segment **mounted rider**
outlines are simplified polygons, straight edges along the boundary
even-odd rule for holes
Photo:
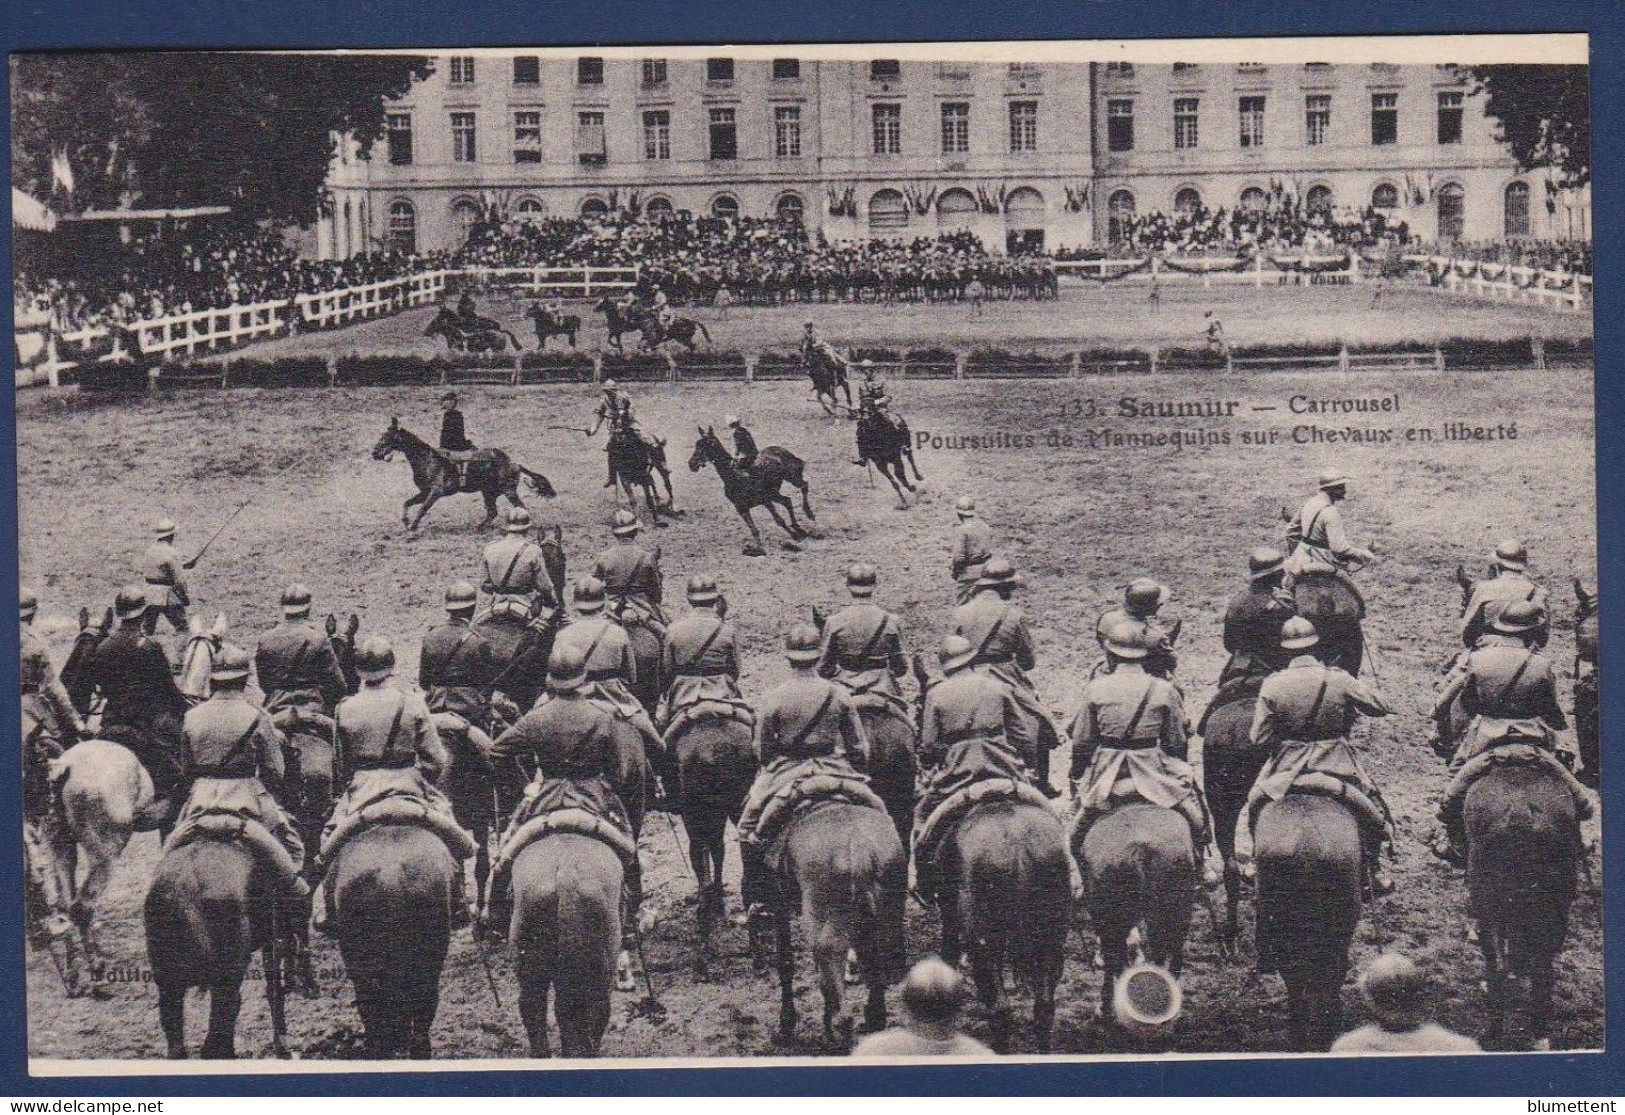
[[[146,587],[147,610],[142,625],[145,635],[155,635],[158,618],[165,618],[176,632],[187,632],[187,608],[190,603],[190,593],[184,577],[185,563],[175,548],[174,541],[177,527],[173,519],[163,518],[154,525],[154,542],[145,552],[142,564],[142,574]]]
[[[1096,634],[1097,643],[1105,652],[1110,632],[1122,623],[1129,623],[1143,629],[1150,652],[1140,664],[1145,671],[1165,680],[1171,680],[1178,662],[1174,647],[1182,627],[1182,620],[1162,618],[1157,614],[1172,595],[1171,589],[1150,578],[1137,578],[1125,587],[1122,605],[1103,612],[1097,621]],[[1106,660],[1096,667],[1095,673],[1108,672],[1113,668],[1109,652]]]
[[[593,437],[607,420],[609,425],[612,443],[616,434],[638,439],[652,455],[658,451],[659,446],[643,434],[638,424],[630,396],[622,392],[614,378],[604,379],[601,386],[603,396],[594,412],[594,421],[590,429],[584,431],[587,437]],[[604,487],[613,487],[615,483],[614,459],[611,455],[608,465],[608,478]]]
[[[1591,817],[1594,808],[1582,785],[1559,756],[1556,733],[1569,726],[1558,701],[1554,667],[1539,649],[1546,626],[1543,610],[1528,600],[1515,600],[1501,608],[1489,631],[1467,655],[1464,670],[1440,699],[1435,715],[1458,699],[1472,723],[1449,765],[1456,774],[1443,796],[1438,814],[1447,838],[1433,847],[1441,857],[1458,862],[1464,860],[1465,842],[1463,807],[1468,787],[1495,766],[1508,763],[1543,766],[1556,774],[1572,792],[1580,820]]]
[[[785,653],[793,675],[765,694],[758,705],[754,747],[761,766],[737,822],[743,869],[742,896],[756,921],[770,916],[774,890],[767,862],[768,850],[790,819],[796,804],[814,797],[837,796],[885,811],[884,804],[858,772],[867,766],[870,745],[855,705],[844,687],[817,676],[821,637],[810,624],[797,624],[787,633]]]
[[[164,847],[166,851],[201,838],[221,838],[208,830],[207,817],[226,817],[237,823],[228,832],[249,845],[281,886],[283,897],[302,902],[310,893],[301,873],[306,851],[295,826],[274,796],[281,791],[285,771],[283,749],[285,741],[269,714],[246,699],[251,664],[247,651],[229,644],[223,648],[211,671],[212,695],[185,714],[180,758],[181,780],[175,792],[185,800],[174,832]]]
[[[30,821],[40,820],[50,813],[52,806],[49,788],[49,763],[78,741],[85,729],[53,664],[45,641],[33,631],[32,626],[37,610],[37,597],[28,589],[20,592],[21,639],[19,673],[21,697],[23,760],[23,806],[25,818]]]
[[[996,556],[986,562],[971,599],[954,610],[950,622],[950,632],[967,638],[975,650],[974,668],[1008,684],[1025,715],[1017,742],[1023,754],[1033,756],[1032,767],[1040,789],[1053,795],[1049,777],[1051,753],[1061,742],[1053,721],[1041,703],[1027,672],[1037,667],[1035,646],[1024,611],[1008,602],[1019,582],[1011,562]]]
[[[471,328],[477,325],[479,316],[474,298],[470,290],[464,288],[457,304],[456,313],[459,323],[466,328]]]
[[[447,587],[444,597],[447,620],[427,632],[421,647],[417,686],[424,692],[430,713],[452,713],[479,727],[486,726],[490,703],[490,692],[499,670],[492,646],[483,635],[471,626],[478,596],[475,587],[467,581],[458,581]]]
[[[542,550],[527,537],[533,525],[528,509],[512,506],[506,513],[503,536],[486,546],[481,559],[482,588],[491,598],[492,609],[511,608],[522,609],[526,618],[533,618],[557,607],[559,603]]]
[[[335,712],[334,751],[335,783],[347,782],[322,832],[318,869],[324,871],[343,841],[365,827],[364,810],[387,799],[400,798],[419,823],[441,838],[459,863],[474,853],[474,842],[456,821],[449,800],[437,785],[449,759],[423,697],[389,684],[396,667],[395,649],[387,638],[375,636],[365,639],[357,650],[355,664],[362,683],[358,692],[342,701]],[[321,906],[316,927],[325,931],[331,924],[334,897],[326,887],[326,902]],[[468,919],[465,901],[453,912],[457,922]]]
[[[274,716],[284,710],[298,710],[298,715],[315,715],[330,719],[337,704],[347,693],[347,686],[330,639],[311,622],[312,596],[309,588],[299,582],[286,586],[279,599],[284,622],[261,635],[254,654],[255,675],[265,698],[265,710]]]
[[[176,802],[169,797],[179,777],[179,748],[183,719],[190,705],[177,688],[162,647],[142,631],[148,606],[143,586],[131,585],[120,590],[115,601],[116,628],[93,650],[84,669],[91,693],[99,693],[104,700],[102,734],[130,747],[152,778],[155,800],[137,821],[137,829],[154,828],[171,816]]]
[[[965,604],[974,593],[984,565],[993,555],[993,537],[991,527],[979,517],[974,499],[969,496],[959,496],[955,504],[959,525],[951,560],[951,573],[957,584],[957,604]]]
[[[952,902],[935,870],[937,853],[964,815],[977,803],[969,792],[976,784],[1001,780],[1004,785],[989,790],[1053,809],[1048,798],[1032,785],[1033,754],[1024,754],[1020,746],[1022,713],[1010,687],[997,677],[974,670],[975,648],[961,635],[948,635],[937,650],[943,676],[930,684],[924,696],[918,757],[927,785],[915,807],[914,850],[917,892],[926,901]]]
[[[1285,557],[1277,548],[1266,546],[1255,549],[1248,557],[1249,586],[1230,600],[1223,622],[1223,644],[1230,657],[1219,676],[1220,687],[1245,678],[1262,678],[1282,665],[1280,638],[1281,626],[1296,613],[1293,598],[1284,590]]]
[[[747,472],[755,463],[759,454],[758,446],[753,435],[736,414],[728,414],[725,419],[725,427],[731,431],[734,447],[734,461],[737,466]]]
[[[818,676],[841,683],[855,698],[875,694],[903,701],[899,681],[907,672],[908,666],[903,650],[901,617],[873,602],[878,577],[875,566],[864,561],[848,565],[845,578],[853,603],[830,617],[823,627]]]
[[[1293,655],[1284,667],[1263,681],[1250,732],[1251,742],[1271,754],[1248,795],[1249,822],[1268,799],[1279,800],[1294,788],[1337,797],[1348,803],[1359,820],[1366,867],[1373,895],[1387,894],[1392,888],[1381,867],[1379,856],[1382,843],[1391,840],[1391,820],[1379,789],[1361,764],[1348,737],[1357,716],[1389,716],[1390,710],[1374,690],[1343,670],[1322,663],[1314,651],[1322,642],[1311,620],[1293,616],[1281,629],[1280,647]]]
[[[670,759],[670,744],[680,729],[709,709],[735,717],[754,726],[754,717],[739,688],[740,660],[735,627],[726,617],[726,605],[713,575],[698,573],[689,579],[685,594],[692,610],[667,628],[661,651],[661,674],[666,687],[654,720],[668,742],[667,754]]]
[[[1497,545],[1491,556],[1488,578],[1472,584],[1462,611],[1461,639],[1463,647],[1469,650],[1477,645],[1482,637],[1491,631],[1502,610],[1515,602],[1529,602],[1540,612],[1543,622],[1533,644],[1538,650],[1546,646],[1550,633],[1547,590],[1528,577],[1528,552],[1524,542],[1507,538]]]
[[[1068,845],[1079,848],[1092,825],[1122,801],[1142,801],[1179,812],[1189,824],[1204,885],[1211,885],[1218,877],[1206,860],[1212,836],[1207,808],[1188,762],[1187,722],[1179,689],[1147,668],[1161,646],[1160,630],[1144,622],[1125,618],[1109,628],[1103,645],[1108,657],[1108,668],[1085,684],[1082,705],[1073,723],[1070,777],[1076,788],[1077,807]]]
[[[633,694],[639,680],[637,664],[628,634],[619,619],[606,612],[605,584],[598,577],[590,575],[579,580],[574,587],[573,599],[576,617],[557,632],[553,649],[555,655],[562,649],[579,653],[586,665],[588,687],[586,695],[601,699],[614,707],[617,713],[636,727],[643,739],[645,752],[654,768],[658,771],[663,760],[664,744],[643,706]]]
[[[1338,504],[1347,498],[1349,478],[1338,469],[1328,468],[1319,473],[1317,493],[1305,501],[1298,515],[1288,526],[1287,539],[1292,548],[1287,560],[1285,587],[1290,592],[1295,578],[1308,572],[1332,573],[1354,589],[1346,574],[1371,562],[1375,556],[1371,550],[1355,545],[1348,537]]]
[[[458,397],[455,391],[447,391],[440,399],[443,411],[439,440],[439,449],[455,465],[457,486],[461,487],[466,475],[466,465],[475,455],[477,448],[467,437],[464,417],[458,406]]]
[[[650,300],[649,312],[660,327],[662,331],[668,330],[675,319],[675,314],[663,289],[657,284],[653,288]]]
[[[627,628],[644,626],[660,638],[665,631],[666,617],[662,608],[663,582],[659,552],[642,546],[637,541],[642,526],[632,512],[622,509],[615,513],[612,529],[614,542],[594,557],[593,575],[601,581],[615,619]]]

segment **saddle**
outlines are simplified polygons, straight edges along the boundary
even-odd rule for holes
[[[1060,823],[1061,819],[1054,806],[1038,789],[1025,781],[1004,777],[994,777],[980,780],[953,792],[936,807],[914,831],[914,853],[917,863],[934,861],[942,845],[973,810],[984,804],[1005,801],[1028,804],[1041,808]]]
[[[323,841],[318,857],[318,867],[323,870],[330,865],[342,845],[365,830],[383,825],[405,825],[423,828],[440,838],[454,857],[460,862],[472,856],[478,848],[474,839],[450,817],[435,809],[421,796],[399,792],[394,792],[374,799],[342,819]]]
[[[764,804],[755,828],[756,839],[764,850],[763,861],[776,873],[782,865],[783,839],[795,815],[805,806],[841,801],[874,809],[887,816],[885,804],[870,787],[867,778],[841,763],[813,760],[807,767],[773,788]]]
[[[301,875],[299,867],[280,842],[261,822],[240,813],[221,810],[208,810],[184,817],[163,847],[164,855],[184,846],[206,840],[243,844],[251,851],[259,865],[271,873],[282,889],[303,895],[308,893],[308,885]]]
[[[530,844],[549,834],[568,833],[592,837],[608,845],[629,871],[637,864],[637,840],[615,794],[603,785],[599,794],[572,780],[555,778],[535,780],[528,786],[508,828],[502,837],[493,867],[494,875],[505,878],[515,859]]]
[[[668,752],[684,732],[701,723],[718,719],[727,719],[735,721],[753,730],[755,725],[755,715],[749,705],[742,701],[728,701],[705,698],[679,708],[672,714],[662,735]]]

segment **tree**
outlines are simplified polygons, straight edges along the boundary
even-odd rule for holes
[[[1486,112],[1500,123],[1500,137],[1523,170],[1549,166],[1558,171],[1560,185],[1573,188],[1589,183],[1591,172],[1591,127],[1587,65],[1520,65],[1472,65],[1471,70],[1480,91],[1486,95]]]
[[[430,61],[422,56],[203,52],[87,53],[18,55],[12,73],[14,143],[13,184],[44,199],[53,193],[52,160],[65,153],[74,180],[73,207],[229,205],[240,218],[309,225],[320,213],[323,188],[340,133],[353,135],[365,153],[383,132],[386,99],[400,94],[430,70]]]

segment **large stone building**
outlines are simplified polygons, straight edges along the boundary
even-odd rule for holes
[[[633,209],[646,213],[793,215],[833,240],[969,229],[991,247],[1052,249],[1107,242],[1126,214],[1263,204],[1284,190],[1311,206],[1378,207],[1403,217],[1424,238],[1590,237],[1584,198],[1548,194],[1542,174],[1519,174],[1466,81],[1453,67],[1365,65],[1159,65],[707,57],[671,58],[485,52],[436,58],[433,73],[388,107],[387,131],[366,160],[344,147],[330,177],[330,209],[317,231],[318,254],[345,256],[391,244],[423,251],[455,247],[488,205],[520,218]]]

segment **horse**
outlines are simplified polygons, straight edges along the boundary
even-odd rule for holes
[[[1050,812],[1026,802],[996,801],[977,804],[960,822],[941,856],[943,878],[952,880],[955,900],[943,906],[942,954],[954,964],[960,955],[962,941],[967,945],[978,996],[992,1014],[993,1048],[1001,1052],[1008,1050],[1011,1026],[1010,1009],[1004,993],[1004,969],[1006,961],[1032,991],[1034,1040],[1038,1052],[1050,1052],[1055,1011],[1055,992],[1062,975],[1071,896],[1065,840],[1060,822]]]
[[[606,448],[612,475],[623,493],[629,507],[633,504],[632,488],[636,486],[644,491],[646,505],[656,526],[664,525],[660,518],[662,511],[672,515],[673,494],[670,475],[664,452],[665,441],[659,438],[648,443],[634,431],[618,428],[610,433]],[[666,491],[664,502],[659,499],[654,478],[657,474],[662,478]]]
[[[490,646],[499,668],[490,688],[504,694],[522,709],[529,709],[541,694],[545,683],[547,663],[558,626],[563,617],[563,610],[560,606],[551,615],[538,621],[526,615],[503,608],[490,610],[478,617],[472,626]]]
[[[1364,658],[1362,623],[1366,607],[1356,588],[1341,574],[1313,569],[1297,575],[1292,590],[1296,614],[1311,621],[1320,637],[1326,664],[1340,668],[1357,677]]]
[[[208,699],[212,693],[211,673],[215,657],[220,649],[227,630],[225,613],[220,613],[211,627],[205,628],[201,619],[194,614],[189,621],[189,635],[182,653],[177,685],[183,695],[195,704]]]
[[[374,460],[387,461],[398,451],[404,454],[411,468],[417,493],[402,504],[402,523],[409,530],[416,530],[429,509],[440,499],[453,494],[478,492],[484,499],[487,514],[479,529],[488,528],[496,520],[498,495],[504,496],[513,506],[524,507],[518,492],[521,478],[540,496],[551,499],[557,494],[546,477],[513,461],[500,449],[478,450],[459,472],[458,463],[401,425],[398,418],[392,417],[389,425],[371,452]],[[416,518],[409,518],[410,509],[419,505]]]
[[[1241,884],[1235,841],[1239,820],[1255,780],[1270,756],[1269,748],[1256,746],[1251,739],[1251,727],[1263,677],[1248,677],[1239,683],[1222,688],[1202,716],[1197,727],[1202,740],[1203,789],[1211,815],[1215,838],[1223,861],[1226,902],[1225,941],[1233,944],[1239,936],[1238,912]]]
[[[815,398],[829,417],[843,417],[842,405],[834,396],[838,388],[845,396],[844,415],[850,417],[854,410],[845,361],[821,350],[817,350],[804,357],[804,363],[815,392]]]
[[[513,910],[507,937],[515,950],[515,967],[520,989],[519,1006],[534,1057],[550,1057],[548,1010],[551,992],[560,1035],[561,1054],[567,1058],[596,1057],[611,1014],[611,996],[621,938],[621,904],[625,870],[615,850],[596,838],[572,833],[551,833],[531,843],[521,851],[512,864]]]
[[[106,608],[98,624],[91,625],[89,608],[81,607],[79,614],[79,632],[59,675],[73,705],[83,718],[93,714],[94,680],[86,673],[86,667],[94,651],[109,636],[114,624],[114,616],[112,607]]]
[[[726,910],[723,877],[726,826],[730,820],[737,822],[758,766],[750,726],[728,717],[708,717],[691,722],[666,744],[674,755],[679,778],[676,788],[677,806],[688,838],[689,856],[699,890],[698,908],[701,954],[696,967],[704,975],[714,923]]]
[[[704,322],[675,315],[669,323],[662,324],[656,315],[648,312],[643,332],[646,346],[653,350],[659,350],[661,346],[669,342],[683,344],[691,354],[698,350],[694,339],[696,334],[702,335],[709,350],[713,343]]]
[[[1178,811],[1134,800],[1117,806],[1093,823],[1075,850],[1083,880],[1086,908],[1098,939],[1103,965],[1099,1018],[1117,1026],[1112,990],[1129,963],[1129,936],[1138,927],[1141,931],[1141,946],[1147,961],[1165,967],[1176,980],[1181,973],[1185,943],[1190,927],[1198,861],[1188,821]]]
[[[1357,817],[1335,799],[1302,793],[1291,793],[1260,808],[1253,827],[1257,867],[1256,934],[1260,970],[1280,972],[1287,989],[1290,1040],[1299,1051],[1326,1050],[1341,1028],[1341,991],[1349,966],[1349,949],[1361,916],[1362,841]]]
[[[1577,815],[1572,794],[1555,773],[1540,766],[1495,766],[1470,786],[1464,802],[1469,913],[1476,923],[1485,966],[1489,1019],[1485,1042],[1500,1040],[1511,1008],[1509,980],[1524,976],[1530,983],[1529,1014],[1537,1049],[1548,1049],[1555,960],[1567,934],[1569,911],[1576,894],[1576,868],[1581,854]]]
[[[71,919],[69,890],[41,829],[49,827],[49,820],[38,824],[26,819],[23,828],[23,902],[30,950],[47,952],[51,958],[69,999],[84,995],[86,987],[82,950]]]
[[[424,330],[424,336],[441,336],[450,350],[457,351],[502,353],[506,350],[510,340],[515,351],[522,351],[522,343],[511,331],[493,319],[477,315],[470,321],[465,321],[447,307],[442,307]]]
[[[186,1059],[185,1004],[187,990],[200,987],[210,995],[209,1032],[200,1052],[207,1059],[235,1059],[235,1028],[242,1000],[241,987],[254,952],[261,952],[276,1056],[287,1057],[282,964],[277,955],[271,885],[262,879],[253,851],[243,844],[209,839],[186,844],[163,855],[144,901],[144,922],[149,964],[158,991],[160,1020],[171,1059]]]
[[[810,521],[817,520],[810,506],[810,487],[804,476],[804,461],[779,446],[769,446],[762,450],[748,472],[740,467],[710,427],[702,427],[688,463],[691,472],[697,472],[707,464],[715,468],[723,483],[724,493],[751,533],[752,541],[743,551],[747,556],[762,556],[765,552],[763,540],[750,512],[757,507],[766,507],[774,520],[791,538],[782,546],[788,550],[800,549],[796,544],[810,535],[797,520],[793,501],[780,490],[786,482],[800,490],[803,508]],[[780,515],[780,507],[789,515],[788,525]]]
[[[896,493],[903,509],[909,505],[905,492],[913,493],[917,490],[908,478],[905,460],[913,465],[916,480],[924,482],[913,456],[909,434],[906,425],[892,421],[878,411],[866,406],[858,419],[856,431],[858,458],[854,463],[863,465],[874,464]]]
[[[868,1031],[882,1029],[886,1021],[885,989],[901,977],[904,956],[903,919],[907,880],[907,859],[890,818],[879,810],[840,800],[805,803],[796,810],[784,831],[775,937],[780,993],[780,1037],[787,1042],[794,1033],[798,1017],[794,989],[795,968],[790,926],[794,896],[799,892],[802,916],[806,918],[823,1002],[823,1036],[832,1047],[837,1043],[836,1026],[842,1011],[844,965],[849,949],[857,949],[858,967],[867,990],[863,1024]]]
[[[594,304],[593,309],[606,316],[607,342],[618,353],[624,352],[621,338],[624,334],[634,332],[640,333],[640,346],[645,349],[653,349],[647,332],[656,325],[642,316],[636,307],[626,312],[619,302],[607,296]]]
[[[870,747],[866,771],[872,788],[885,804],[904,848],[911,846],[918,767],[916,752],[917,736],[914,723],[903,708],[893,702],[877,696],[854,695],[854,701]]]
[[[524,315],[532,321],[537,340],[537,351],[544,350],[548,339],[555,335],[565,337],[573,350],[576,346],[576,337],[581,328],[581,318],[575,314],[561,314],[556,318],[542,309],[539,305],[533,304]]]
[[[325,885],[331,890],[339,948],[345,968],[355,988],[357,1008],[364,1027],[369,1056],[430,1058],[430,1028],[438,1009],[439,983],[449,945],[453,906],[463,900],[459,865],[439,837],[425,828],[402,824],[380,824],[357,833],[340,846],[327,870]]]

